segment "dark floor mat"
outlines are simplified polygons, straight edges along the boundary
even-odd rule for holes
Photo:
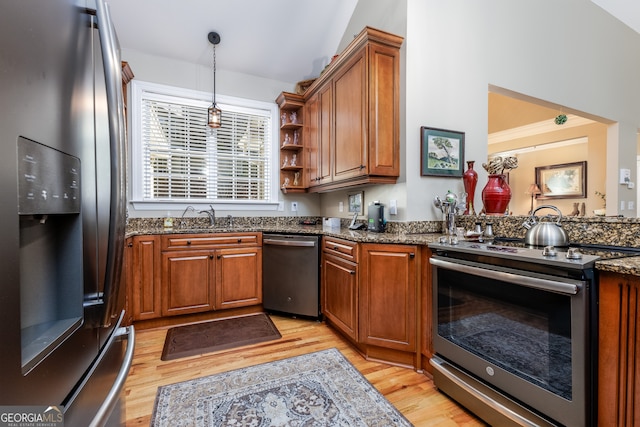
[[[254,344],[281,338],[281,335],[269,317],[264,312],[259,314],[227,319],[223,319],[172,328],[167,332],[161,360],[168,360]]]

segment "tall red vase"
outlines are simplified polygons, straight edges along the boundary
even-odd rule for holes
[[[474,204],[474,199],[475,191],[478,179],[478,173],[473,169],[475,161],[467,161],[467,165],[468,169],[463,173],[463,180],[465,191],[467,194],[466,207],[463,215],[476,215]]]
[[[488,215],[504,215],[507,209],[511,196],[511,191],[505,179],[505,175],[497,174],[493,175],[489,175],[487,184],[482,191],[482,200],[484,205],[485,213]]]

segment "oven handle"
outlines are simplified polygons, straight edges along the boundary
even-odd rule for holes
[[[578,285],[584,285],[585,282],[579,281],[572,283],[562,282],[521,275],[500,271],[491,270],[448,261],[436,258],[430,258],[430,263],[435,266],[492,279],[515,283],[532,288],[563,294],[572,295],[576,295],[580,288]]]

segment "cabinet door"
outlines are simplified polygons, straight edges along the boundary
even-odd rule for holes
[[[368,47],[369,53],[369,74],[368,153],[368,173],[377,176],[399,176],[399,129],[400,125],[399,102],[400,96],[399,89],[399,54],[398,49],[373,43]]]
[[[156,318],[161,316],[161,306],[160,273],[159,275],[161,253],[160,248],[160,236],[137,236],[132,239],[132,244],[130,253],[131,257],[131,270],[129,274],[131,278],[129,307],[133,320],[143,320]]]
[[[416,322],[417,290],[417,254],[418,248],[414,246],[379,244],[362,244],[360,304],[360,341],[369,344],[404,351],[413,352],[417,350]]]
[[[323,255],[322,272],[323,314],[330,322],[344,334],[356,342],[358,338],[358,264],[324,253]]]
[[[262,248],[241,248],[239,249],[221,249],[216,251],[216,308],[221,309],[262,304]]]
[[[321,184],[327,184],[333,180],[332,172],[334,167],[332,163],[332,155],[335,150],[333,143],[334,138],[333,111],[333,90],[331,84],[327,84],[324,88],[320,90],[319,106],[320,118],[319,129],[320,133],[319,138],[319,147],[317,165],[318,163],[318,182]]]
[[[366,85],[365,49],[363,51],[352,58],[345,66],[343,71],[334,78],[334,104],[335,108],[334,121],[335,142],[333,156],[334,180],[341,180],[368,174],[367,162],[366,133],[367,126],[366,107],[367,94]]]
[[[162,257],[162,312],[164,316],[208,311],[214,309],[215,275],[214,251],[176,251],[174,252],[163,252]]]
[[[640,426],[640,350],[640,279],[636,277],[605,272],[600,273],[599,320],[598,401],[598,426]]]

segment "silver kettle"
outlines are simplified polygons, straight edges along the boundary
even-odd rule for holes
[[[527,230],[525,237],[525,244],[539,246],[554,246],[563,247],[569,245],[569,239],[566,231],[562,228],[561,223],[562,216],[561,212],[557,207],[550,205],[542,205],[533,210],[529,219],[522,224]],[[558,218],[557,222],[543,221],[538,222],[535,212],[545,208],[552,209],[558,213]],[[551,216],[547,214],[547,219]]]

